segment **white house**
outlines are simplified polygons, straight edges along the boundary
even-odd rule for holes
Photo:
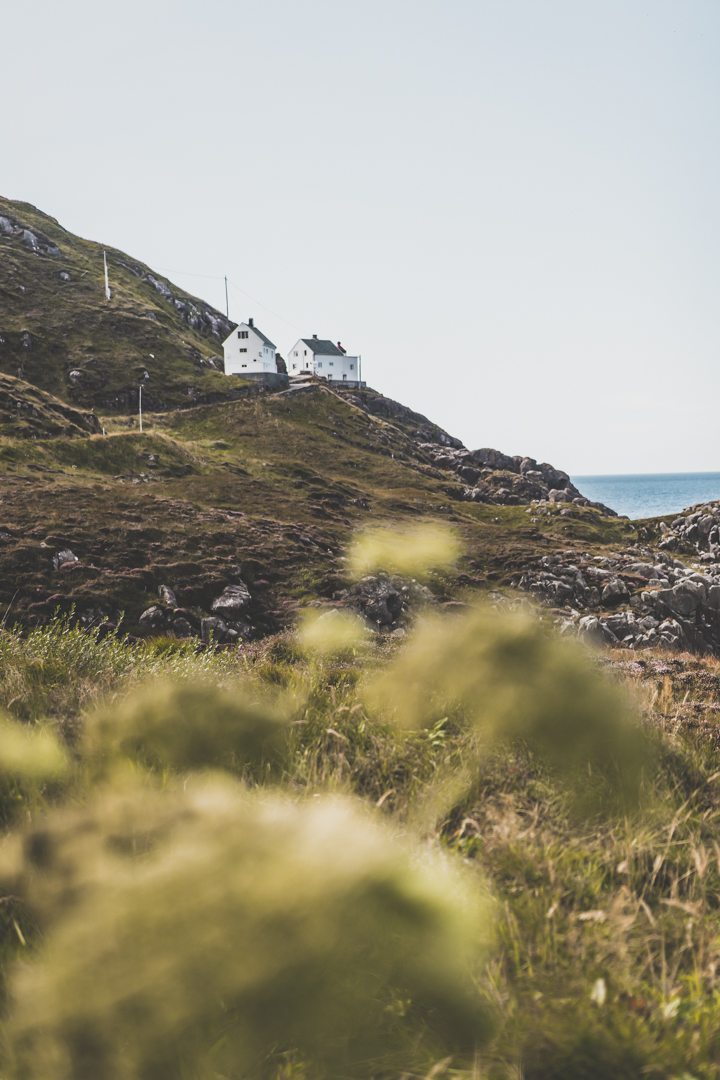
[[[251,317],[247,323],[241,323],[228,337],[223,343],[225,370],[225,375],[239,375],[247,379],[264,373],[277,373],[276,347],[255,325]]]
[[[339,341],[336,346],[332,341],[318,339],[317,334],[309,339],[299,339],[288,354],[287,367],[289,377],[306,372],[321,376],[333,381],[357,384],[359,379],[359,356],[348,356]]]

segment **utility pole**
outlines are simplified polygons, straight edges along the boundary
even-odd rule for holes
[[[104,260],[105,291],[106,295],[106,299],[109,301],[111,298],[111,293],[109,285],[108,271],[106,253],[104,250],[103,254]]]
[[[142,410],[142,385],[139,386],[139,428],[141,434],[143,431]]]
[[[227,276],[225,276],[225,281],[226,303],[226,315],[229,320],[229,311],[228,288],[228,283]]]
[[[362,370],[361,363],[362,359],[361,354],[358,357],[358,375],[359,389],[362,389]]]

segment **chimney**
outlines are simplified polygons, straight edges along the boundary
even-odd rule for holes
[[[345,355],[346,351],[342,346],[340,341],[337,341],[337,346],[340,352],[344,353]]]
[[[253,328],[254,326],[254,321],[252,317],[250,317],[248,321],[248,323],[249,327]]]
[[[313,334],[313,340],[318,340],[318,336],[317,334]]]

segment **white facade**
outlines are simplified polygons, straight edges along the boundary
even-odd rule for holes
[[[314,336],[308,339],[299,339],[289,352],[287,358],[287,368],[289,376],[298,375],[307,372],[326,378],[330,381],[345,382],[357,382],[359,378],[359,357],[347,355],[342,349],[328,340],[321,340]]]
[[[223,343],[225,374],[244,376],[254,374],[277,371],[276,358],[276,347],[264,334],[255,327],[252,318],[246,323],[240,324]]]

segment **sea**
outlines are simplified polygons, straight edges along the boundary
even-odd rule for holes
[[[720,472],[707,473],[676,473],[573,476],[571,480],[584,496],[593,501],[599,501],[622,515],[635,519],[659,516],[679,512],[695,504],[720,501]]]

